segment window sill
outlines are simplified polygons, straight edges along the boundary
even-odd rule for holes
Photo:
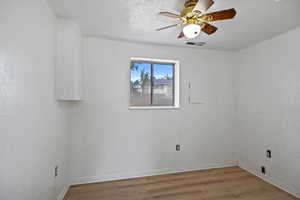
[[[178,106],[148,106],[142,107],[143,106],[139,107],[129,107],[129,110],[178,110],[181,108]]]

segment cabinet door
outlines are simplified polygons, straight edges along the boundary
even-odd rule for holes
[[[83,55],[82,50],[82,35],[79,28],[77,24],[72,21],[67,20],[59,19],[57,23],[57,33],[56,37],[57,41],[56,64],[56,95],[58,100],[82,100],[82,59]]]

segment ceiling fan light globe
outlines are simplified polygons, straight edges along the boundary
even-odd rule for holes
[[[190,39],[196,38],[200,33],[201,31],[201,27],[199,25],[195,24],[190,24],[186,25],[183,29],[183,32],[185,36],[186,37]]]

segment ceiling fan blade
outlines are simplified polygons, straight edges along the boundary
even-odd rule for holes
[[[209,35],[210,35],[216,32],[218,28],[208,23],[204,22],[202,23],[201,24],[201,31]]]
[[[159,12],[159,15],[166,16],[164,17],[176,18],[177,19],[182,17],[178,14],[173,13],[169,12]]]
[[[177,37],[178,39],[182,39],[181,38],[185,37],[184,32],[183,34],[183,30]]]
[[[234,18],[236,14],[236,10],[233,8],[231,9],[225,10],[209,13],[208,13],[204,15],[203,14],[203,19],[207,21],[213,21],[226,20]]]
[[[199,0],[193,10],[194,12],[201,11],[199,12],[203,13],[209,9],[214,3],[214,1],[212,0]]]
[[[177,26],[181,25],[179,24],[175,24],[171,25],[157,29],[156,30],[156,31],[160,31],[163,30]]]

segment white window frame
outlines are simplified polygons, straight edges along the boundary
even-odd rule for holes
[[[130,106],[130,103],[129,105],[129,109],[132,110],[162,110],[175,109],[179,109],[180,107],[180,61],[176,60],[158,59],[146,58],[132,57],[131,60],[131,62],[149,62],[167,64],[174,64],[174,105],[172,106]],[[129,73],[129,81],[131,77],[131,73]],[[127,102],[130,102],[130,93],[129,96],[129,101]]]

